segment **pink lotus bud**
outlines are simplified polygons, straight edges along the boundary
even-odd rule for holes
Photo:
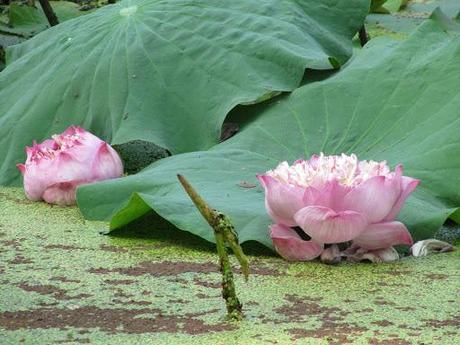
[[[120,157],[112,147],[94,135],[77,126],[71,126],[60,135],[53,135],[51,139],[46,140],[40,144],[34,143],[32,147],[26,147],[27,158],[25,164],[18,164],[17,166],[23,175],[25,192],[28,198],[35,201],[42,200],[52,204],[65,205],[71,205],[75,203],[75,194],[77,185],[113,178],[121,177],[123,173],[123,167]]]
[[[265,190],[265,202],[268,213],[278,228],[300,227],[317,245],[334,244],[351,241],[362,248],[369,250],[385,249],[398,244],[412,245],[413,241],[410,234],[404,224],[394,220],[402,208],[405,201],[418,184],[419,180],[402,175],[402,166],[398,165],[393,173],[385,162],[361,161],[354,155],[326,156],[322,154],[313,156],[308,160],[299,160],[290,165],[286,162],[279,164],[277,168],[257,177]],[[307,244],[298,243],[293,246],[294,236],[289,240],[280,241],[279,237],[274,237],[272,227],[272,238],[279,254],[288,259],[312,257],[308,254],[293,253],[292,250],[300,250]]]

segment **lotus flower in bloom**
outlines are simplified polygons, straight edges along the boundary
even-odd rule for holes
[[[120,157],[112,147],[94,135],[77,126],[70,126],[63,134],[56,135],[40,144],[34,143],[33,147],[26,147],[27,158],[25,164],[17,164],[24,178],[24,186],[27,197],[33,201],[42,200],[52,204],[65,205],[71,205],[75,203],[76,187],[80,184],[120,177],[123,173],[123,167]]]
[[[406,199],[418,184],[419,180],[404,176],[402,165],[397,165],[393,173],[385,162],[361,161],[354,155],[327,156],[314,154],[309,160],[299,160],[290,165],[286,162],[281,163],[275,169],[257,177],[265,190],[265,201],[267,210],[274,223],[270,229],[270,234],[276,249],[281,256],[288,260],[310,260],[320,256],[326,245],[352,241],[353,248],[370,251],[376,251],[400,244],[411,245],[413,241],[405,225],[395,220]]]

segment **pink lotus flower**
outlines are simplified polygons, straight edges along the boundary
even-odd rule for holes
[[[279,164],[277,168],[257,177],[265,190],[265,202],[267,211],[275,224],[271,226],[270,234],[276,249],[281,256],[288,260],[312,260],[322,253],[325,244],[333,244],[352,241],[353,245],[371,251],[388,248],[400,244],[411,245],[414,241],[404,224],[395,220],[406,199],[418,184],[419,180],[402,175],[402,166],[398,165],[392,173],[385,162],[359,161],[355,155],[327,156],[322,154],[313,156],[308,160],[298,160],[291,166],[286,162]],[[311,240],[301,239],[297,227],[307,235]]]
[[[52,204],[65,205],[71,205],[75,203],[75,197],[76,187],[80,184],[120,177],[123,173],[123,167],[120,157],[112,147],[94,135],[77,126],[70,126],[63,134],[56,135],[40,144],[35,144],[31,147],[26,147],[27,158],[25,164],[18,164],[17,166],[23,175],[25,192],[28,198],[35,201],[42,200]]]

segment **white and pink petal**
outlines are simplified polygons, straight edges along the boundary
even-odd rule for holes
[[[391,222],[387,222],[372,224],[368,226],[364,232],[353,240],[354,244],[366,249],[371,250],[386,248],[397,245],[407,245],[409,246],[413,244],[412,236],[404,224],[397,221],[393,221]]]
[[[42,197],[44,201],[51,204],[55,204],[61,206],[69,206],[75,204],[76,192],[76,188],[80,183],[77,181],[73,181],[69,182],[62,182],[54,184],[48,187],[44,192]]]
[[[367,180],[351,190],[344,198],[340,208],[342,210],[352,210],[365,215],[368,219],[369,223],[377,223],[384,219],[392,209],[401,194],[401,177],[396,176],[392,177],[376,176]]]
[[[267,175],[258,175],[257,178],[261,183],[265,190],[265,204],[267,211],[274,222],[288,226],[297,226],[293,217],[294,214],[304,206],[304,198],[305,188],[283,183],[272,177]]]
[[[321,206],[309,206],[300,210],[295,214],[294,218],[298,226],[302,228],[311,238],[321,243],[337,243],[346,242],[352,240],[361,234],[366,228],[368,224],[366,216],[361,213],[353,211],[343,211],[337,212],[329,208]]]
[[[121,177],[123,173],[123,165],[121,160],[119,156],[113,148],[105,142],[101,142],[98,149],[93,161],[91,168],[92,180],[100,180],[116,178]]]
[[[389,221],[394,220],[400,212],[405,202],[408,197],[416,188],[419,184],[421,180],[415,179],[410,177],[402,176],[401,183],[401,192],[397,200],[388,214],[384,220]]]

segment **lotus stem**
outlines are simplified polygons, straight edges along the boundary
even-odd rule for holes
[[[359,29],[358,37],[359,36],[360,43],[362,47],[369,41],[369,36],[366,30],[365,25],[361,25],[363,26]]]
[[[248,260],[239,244],[237,235],[231,222],[227,216],[220,212],[211,208],[182,175],[177,175],[180,182],[187,193],[197,208],[205,219],[213,229],[216,242],[216,246],[220,264],[220,270],[222,274],[222,295],[226,303],[227,312],[229,319],[239,321],[243,319],[242,305],[237,296],[235,287],[233,274],[228,254],[227,245],[231,248],[241,266],[244,277],[247,280],[249,273],[249,264]]]
[[[48,0],[39,0],[41,6],[47,18],[50,25],[50,26],[54,26],[58,24],[59,24],[58,18],[57,17],[50,4]]]

